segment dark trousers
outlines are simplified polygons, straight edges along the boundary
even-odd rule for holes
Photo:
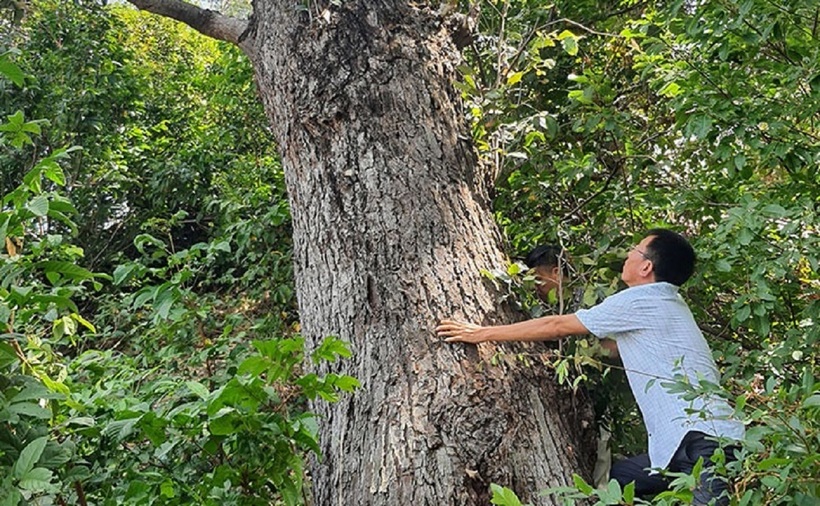
[[[710,459],[719,444],[702,432],[691,431],[686,434],[671,460],[667,469],[673,472],[691,473],[698,459],[702,457],[704,462],[703,471],[695,490],[692,504],[700,506],[710,504],[718,506],[724,506],[729,504],[726,481],[719,477],[714,477],[711,471],[712,463]],[[638,497],[652,496],[668,489],[671,480],[666,478],[659,474],[650,474],[650,461],[647,454],[643,454],[616,462],[612,466],[609,478],[617,480],[622,487],[631,482],[635,482],[635,492]],[[730,448],[726,450],[727,461],[733,457],[733,453]],[[709,502],[714,499],[713,503]]]

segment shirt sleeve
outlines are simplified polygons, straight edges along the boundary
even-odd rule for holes
[[[609,337],[617,340],[621,334],[634,331],[640,327],[639,319],[634,309],[633,299],[624,292],[620,292],[607,298],[599,304],[588,309],[582,309],[575,313],[580,321],[592,334],[601,339]]]

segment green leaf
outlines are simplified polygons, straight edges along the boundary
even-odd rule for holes
[[[347,343],[335,337],[330,336],[330,337],[325,338],[318,348],[311,354],[311,359],[317,364],[322,361],[335,362],[339,357],[348,358],[352,355]]]
[[[307,447],[317,455],[321,455],[321,450],[318,441],[319,427],[314,416],[305,416],[304,418],[296,420],[293,425],[293,427],[296,432],[294,439],[304,447]]]
[[[816,407],[820,406],[820,394],[816,393],[815,393],[804,401],[802,405],[804,409],[805,408]]]
[[[23,132],[32,133],[38,135],[42,133],[42,130],[39,124],[39,121],[31,121],[23,123],[19,128]]]
[[[166,425],[165,420],[159,417],[153,412],[148,412],[140,418],[138,426],[149,439],[154,446],[157,447],[161,446],[167,439],[165,431]]]
[[[25,174],[23,178],[23,184],[32,191],[36,193],[40,193],[41,191],[40,179],[43,168],[42,162],[40,162]]]
[[[60,339],[65,336],[75,336],[77,329],[77,322],[69,317],[71,316],[65,316],[58,319],[53,322],[53,329],[52,329],[55,339]]]
[[[573,474],[573,481],[576,488],[583,493],[589,496],[594,491],[594,487],[587,483],[581,476],[577,474]]]
[[[133,308],[137,309],[142,307],[150,300],[154,297],[153,291],[151,287],[146,287],[137,292],[136,296],[134,297]]]
[[[67,297],[52,295],[35,295],[30,298],[31,302],[42,304],[53,304],[60,309],[68,309],[74,312],[79,310],[73,301]]]
[[[62,278],[58,273],[52,272],[47,272],[45,273],[46,277],[52,285],[56,286]]]
[[[162,289],[156,294],[154,302],[154,308],[158,316],[163,319],[167,318],[173,305],[177,299],[176,291],[172,288],[167,287]]]
[[[62,398],[62,396],[52,392],[39,383],[32,383],[28,385],[15,395],[9,398],[9,402],[13,404],[32,400],[39,401],[42,399],[51,399]]]
[[[746,164],[746,158],[743,154],[739,154],[734,157],[733,162],[737,170],[742,170],[743,168]]]
[[[0,324],[4,324],[8,323],[10,319],[12,314],[12,310],[6,302],[0,301]]]
[[[239,365],[238,372],[241,374],[249,374],[255,376],[259,376],[260,374],[271,366],[272,362],[269,358],[255,355],[247,358]]]
[[[0,248],[4,247],[5,241],[7,234],[8,227],[11,218],[10,213],[0,213]]]
[[[623,496],[624,502],[631,505],[634,501],[635,495],[635,482],[630,482],[624,487],[623,492]]]
[[[123,264],[116,267],[113,273],[113,284],[118,285],[122,284],[127,279],[137,266],[136,264]]]
[[[4,55],[0,57],[0,75],[4,76],[20,87],[24,86],[25,82],[25,75],[21,69],[15,64],[7,59],[8,58]]]
[[[764,207],[762,211],[767,215],[773,217],[778,218],[786,216],[788,212],[783,206],[776,204],[769,204]]]
[[[48,199],[46,195],[38,195],[28,202],[25,207],[30,211],[36,216],[41,217],[45,217],[48,213],[49,207],[49,203]]]
[[[563,48],[565,52],[572,56],[577,55],[579,48],[577,43],[577,39],[574,35],[560,40]]]
[[[71,201],[59,195],[54,195],[51,200],[49,204],[50,211],[58,211],[65,214],[75,214],[78,212],[71,202]]]
[[[227,241],[221,241],[213,245],[213,249],[216,251],[220,251],[228,253],[232,252],[231,251],[231,247],[229,242]]]
[[[69,316],[76,321],[81,325],[93,333],[97,333],[95,326],[77,313],[73,313]]]
[[[772,457],[763,460],[758,463],[757,469],[761,471],[767,471],[770,469],[782,466],[788,465],[791,459],[783,458]]]
[[[143,254],[147,254],[146,251],[146,245],[151,245],[159,249],[163,250],[166,246],[164,242],[154,237],[149,234],[141,234],[136,236],[133,242],[138,251]]]
[[[0,495],[0,506],[18,506],[24,499],[21,493],[15,488],[9,489],[2,491],[3,495]]]
[[[55,326],[59,325],[62,329],[64,335],[72,336],[76,335],[77,329],[77,322],[69,317],[71,316],[66,316],[55,321]]]
[[[607,505],[616,505],[621,503],[621,487],[617,480],[611,479],[608,484],[606,490],[599,491],[600,497]]]
[[[210,393],[207,387],[200,383],[196,381],[187,381],[185,384],[190,391],[197,396],[204,400],[208,397]]]
[[[573,90],[569,91],[568,96],[571,100],[574,100],[582,104],[588,105],[593,103],[592,98],[591,100],[591,95],[587,92],[588,88],[583,90]]]
[[[334,386],[339,389],[348,392],[353,392],[357,388],[361,386],[360,382],[354,377],[344,375],[346,376],[341,376],[335,379]]]
[[[507,76],[507,84],[510,85],[514,85],[519,82],[520,82],[525,73],[525,72],[521,71],[519,72],[515,72]]]
[[[52,478],[52,470],[40,467],[29,470],[25,475],[21,477],[18,484],[21,489],[33,492],[42,492],[48,490],[50,487],[50,482]]]
[[[522,269],[521,264],[517,263],[518,262],[513,262],[508,265],[506,271],[509,276],[513,276],[517,275],[522,272]]]
[[[172,481],[166,480],[161,484],[160,488],[160,492],[163,497],[170,498],[174,498],[176,495],[175,489]]]
[[[677,83],[673,82],[669,82],[663,87],[658,91],[658,94],[666,97],[672,98],[678,95],[683,91]]]
[[[761,478],[761,482],[763,485],[772,489],[778,489],[782,482],[782,481],[779,477],[775,476],[768,475]]]
[[[8,411],[15,414],[29,416],[34,418],[46,420],[51,418],[52,414],[51,411],[43,407],[36,403],[26,402],[12,404],[7,407]]]
[[[103,430],[103,434],[115,437],[118,441],[122,441],[134,433],[135,427],[140,418],[138,417],[134,417],[121,420],[116,420],[109,423]]]
[[[233,434],[235,432],[234,421],[236,417],[235,410],[231,408],[224,408],[217,413],[217,417],[211,419],[208,423],[208,427],[211,434],[219,436],[224,436]]]
[[[738,234],[738,241],[742,246],[747,246],[751,243],[754,238],[754,232],[748,228],[743,227],[745,228],[741,228]]]
[[[63,423],[67,426],[74,425],[85,427],[93,427],[96,423],[94,418],[90,417],[75,417],[67,420]]]
[[[516,494],[510,489],[493,483],[491,486],[492,495],[491,504],[502,506],[523,506]]]
[[[607,491],[611,496],[617,500],[621,498],[621,484],[616,480],[610,480],[606,487]]]
[[[48,437],[44,436],[29,443],[21,452],[19,457],[15,463],[13,473],[16,478],[20,479],[27,475],[35,466],[42,455],[48,441]]]
[[[21,128],[25,120],[24,116],[23,111],[19,110],[12,114],[7,116],[8,124],[4,125],[0,125],[0,131],[6,131],[13,132],[16,130]]]
[[[60,186],[64,186],[66,182],[65,176],[63,171],[61,167],[54,165],[56,166],[51,166],[45,169],[43,173],[45,177]]]
[[[4,368],[11,364],[15,363],[19,360],[15,351],[11,346],[0,340],[0,369]],[[0,304],[0,309],[2,309],[4,305]],[[5,322],[0,321],[1,324]]]
[[[59,261],[46,261],[37,265],[45,272],[57,272],[75,281],[81,281],[94,278],[94,274],[90,271],[71,262]]]
[[[694,136],[700,139],[705,138],[711,130],[712,124],[712,119],[704,115],[695,115],[690,117],[686,124],[685,131],[688,136]]]
[[[747,320],[751,314],[751,306],[747,304],[742,306],[737,310],[736,317],[737,321],[741,323]]]

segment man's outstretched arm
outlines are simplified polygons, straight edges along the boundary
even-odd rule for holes
[[[534,341],[553,340],[572,335],[577,335],[590,333],[574,314],[566,315],[554,315],[507,325],[482,327],[477,325],[450,320],[442,320],[436,330],[438,337],[445,337],[445,342],[455,342],[478,343],[489,341]]]

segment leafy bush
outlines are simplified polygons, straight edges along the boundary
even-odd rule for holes
[[[88,283],[97,284],[96,275],[74,264],[83,252],[71,244],[63,234],[75,228],[71,218],[74,208],[55,188],[66,182],[61,165],[76,148],[57,150],[35,161],[19,186],[3,194],[0,206],[0,333],[0,477],[0,503],[11,505],[60,492],[60,475],[70,474],[77,443],[61,433],[60,405],[68,396],[65,366],[57,346],[75,339],[80,327],[93,331],[93,326],[80,315],[72,298],[86,291]],[[20,110],[0,124],[0,147],[17,150],[34,143],[33,138],[40,134],[44,120],[27,121]],[[0,78],[5,77],[22,87],[26,79],[19,67],[5,53],[0,59]]]
[[[481,33],[471,45],[461,87],[481,155],[498,175],[496,213],[513,254],[522,255],[540,242],[560,243],[568,249],[575,270],[573,283],[584,287],[584,304],[592,304],[616,290],[621,257],[642,231],[655,226],[670,226],[689,235],[699,255],[698,274],[682,290],[713,349],[729,396],[748,428],[741,461],[723,471],[735,479],[734,501],[739,504],[814,504],[818,501],[817,398],[818,321],[820,306],[818,194],[820,88],[816,34],[804,26],[817,15],[815,2],[796,1],[782,7],[755,0],[740,3],[712,2],[633,5],[593,2],[559,2],[546,9],[542,3],[504,0],[481,12]],[[613,454],[636,452],[638,413],[620,402],[597,402],[598,417],[613,430]],[[594,368],[570,378],[610,401],[617,372],[597,377]],[[590,357],[582,346],[556,366],[568,374]],[[623,491],[591,491],[576,485],[577,496],[623,502]]]
[[[61,189],[68,181],[66,171],[79,149],[58,149],[37,159],[15,188],[3,195],[0,214],[0,326],[0,504],[272,504],[302,504],[307,502],[303,460],[308,453],[318,454],[319,421],[307,409],[307,400],[318,398],[331,403],[359,386],[353,377],[302,371],[306,353],[295,323],[287,241],[282,239],[290,219],[286,205],[266,206],[277,190],[268,188],[265,199],[232,203],[227,197],[217,208],[222,217],[210,240],[177,250],[172,236],[162,240],[147,232],[168,231],[187,216],[183,210],[168,218],[151,220],[134,242],[135,259],[121,259],[109,277],[80,266],[88,260],[75,242],[80,215]],[[0,125],[0,145],[10,150],[3,159],[12,160],[51,124],[42,120],[26,121],[23,112],[16,112]],[[346,344],[330,336],[308,355],[315,364],[351,356]],[[0,72],[20,87],[30,80],[6,54],[0,62]],[[95,326],[82,316],[77,301],[94,311]]]

